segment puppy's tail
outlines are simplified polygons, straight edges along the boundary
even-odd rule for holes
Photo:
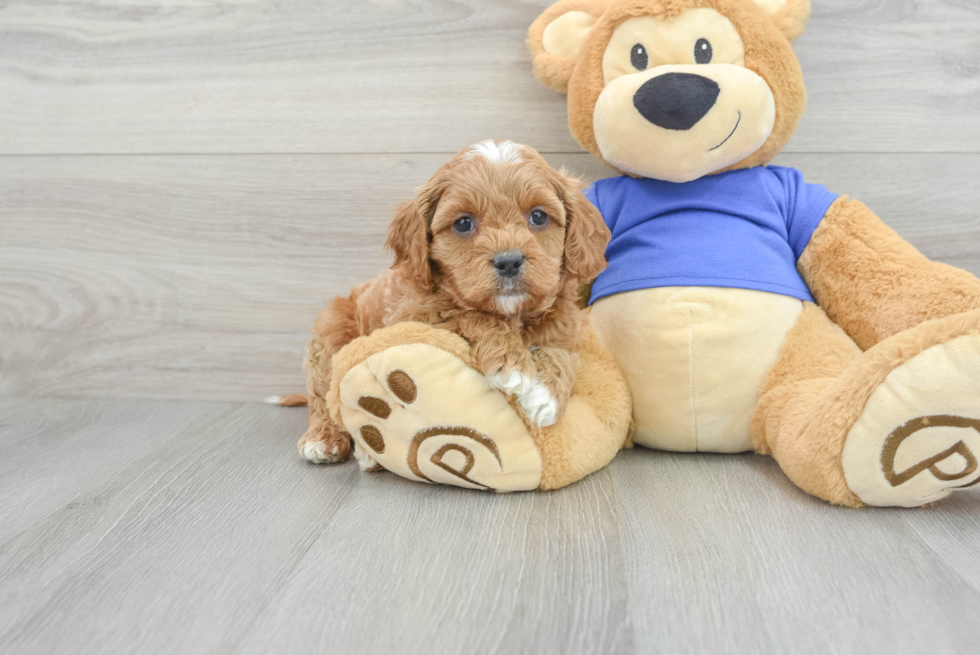
[[[296,393],[283,396],[279,396],[277,395],[266,398],[264,402],[277,405],[284,407],[306,407],[308,404],[308,400],[306,394],[300,393]]]

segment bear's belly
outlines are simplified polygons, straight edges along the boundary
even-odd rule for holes
[[[753,449],[750,423],[765,376],[775,362],[784,339],[803,311],[803,301],[786,296],[753,290],[708,287],[666,287],[630,291],[598,300],[591,310],[591,321],[599,336],[623,370],[632,391],[635,426],[634,442],[648,447],[674,451],[739,452]]]

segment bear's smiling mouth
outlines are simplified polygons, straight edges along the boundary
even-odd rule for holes
[[[733,136],[740,124],[741,118],[742,116],[740,110],[738,110],[738,118],[735,126],[729,135],[720,143],[716,146],[708,150],[707,152],[711,152],[718,149],[724,145]]]

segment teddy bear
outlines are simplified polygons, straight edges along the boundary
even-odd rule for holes
[[[612,230],[607,269],[595,279],[589,299],[593,329],[624,372],[633,398],[634,443],[658,450],[731,453],[749,451],[772,456],[793,483],[814,496],[842,506],[921,506],[980,483],[980,280],[965,271],[928,260],[858,201],[806,181],[798,170],[768,165],[792,137],[804,110],[807,94],[792,42],[802,34],[810,16],[810,0],[558,0],[530,26],[528,43],[537,80],[567,97],[569,131],[584,148],[622,175],[597,182],[586,192]]]

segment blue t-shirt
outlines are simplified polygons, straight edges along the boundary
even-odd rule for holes
[[[703,286],[751,289],[781,294],[812,302],[812,296],[795,265],[825,213],[838,196],[821,185],[806,184],[799,170],[774,166],[731,171],[681,184],[622,176],[598,181],[584,192],[603,216],[613,235],[606,254],[609,264],[593,284],[591,302],[613,294],[645,288],[676,286]]]

